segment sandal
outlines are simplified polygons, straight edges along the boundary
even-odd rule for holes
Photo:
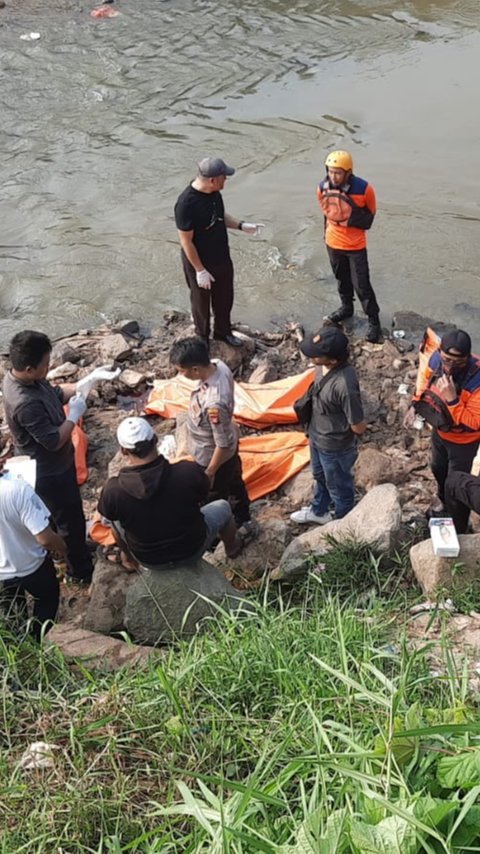
[[[98,546],[97,551],[97,555],[106,562],[118,565],[129,571],[136,571],[138,567],[131,562],[126,554],[117,546]]]

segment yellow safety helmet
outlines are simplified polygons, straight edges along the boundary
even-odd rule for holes
[[[342,150],[337,150],[328,154],[324,165],[328,168],[339,168],[348,171],[353,170],[353,160],[351,155],[349,152]]]

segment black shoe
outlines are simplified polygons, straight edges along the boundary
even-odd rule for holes
[[[340,323],[343,321],[352,317],[354,313],[353,305],[345,303],[341,306],[335,311],[328,315],[326,319],[333,323]]]
[[[235,347],[241,347],[243,344],[242,340],[236,337],[232,334],[228,334],[230,335],[222,336],[214,335],[214,340],[222,341],[230,346]]]
[[[382,332],[380,324],[378,319],[374,319],[370,318],[368,324],[368,328],[365,340],[370,343],[378,343],[382,337]]]

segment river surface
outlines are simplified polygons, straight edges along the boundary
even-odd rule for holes
[[[478,88],[480,4],[477,0],[297,0],[166,0],[119,0],[117,18],[96,21],[89,16],[93,4],[71,0],[10,0],[0,13],[1,139],[2,167],[0,260],[0,342],[3,346],[14,331],[34,327],[55,335],[125,317],[135,317],[153,325],[165,309],[189,306],[180,267],[173,213],[175,198],[195,175],[197,160],[207,154],[220,155],[239,170],[223,190],[226,208],[232,215],[267,223],[260,239],[233,232],[230,242],[236,270],[235,320],[263,326],[295,317],[313,328],[338,302],[322,239],[322,220],[314,192],[329,148],[352,150],[356,172],[375,186],[380,210],[368,239],[371,271],[385,326],[396,309],[410,309],[459,323],[480,338],[480,117]],[[38,41],[22,41],[19,36],[32,30],[41,33]]]

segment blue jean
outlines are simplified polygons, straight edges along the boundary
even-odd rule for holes
[[[323,516],[329,509],[331,502],[335,507],[335,514],[338,519],[343,517],[354,507],[354,488],[353,467],[358,455],[356,445],[342,451],[322,451],[310,442],[311,466],[316,486],[311,506],[313,512],[319,516]]]

